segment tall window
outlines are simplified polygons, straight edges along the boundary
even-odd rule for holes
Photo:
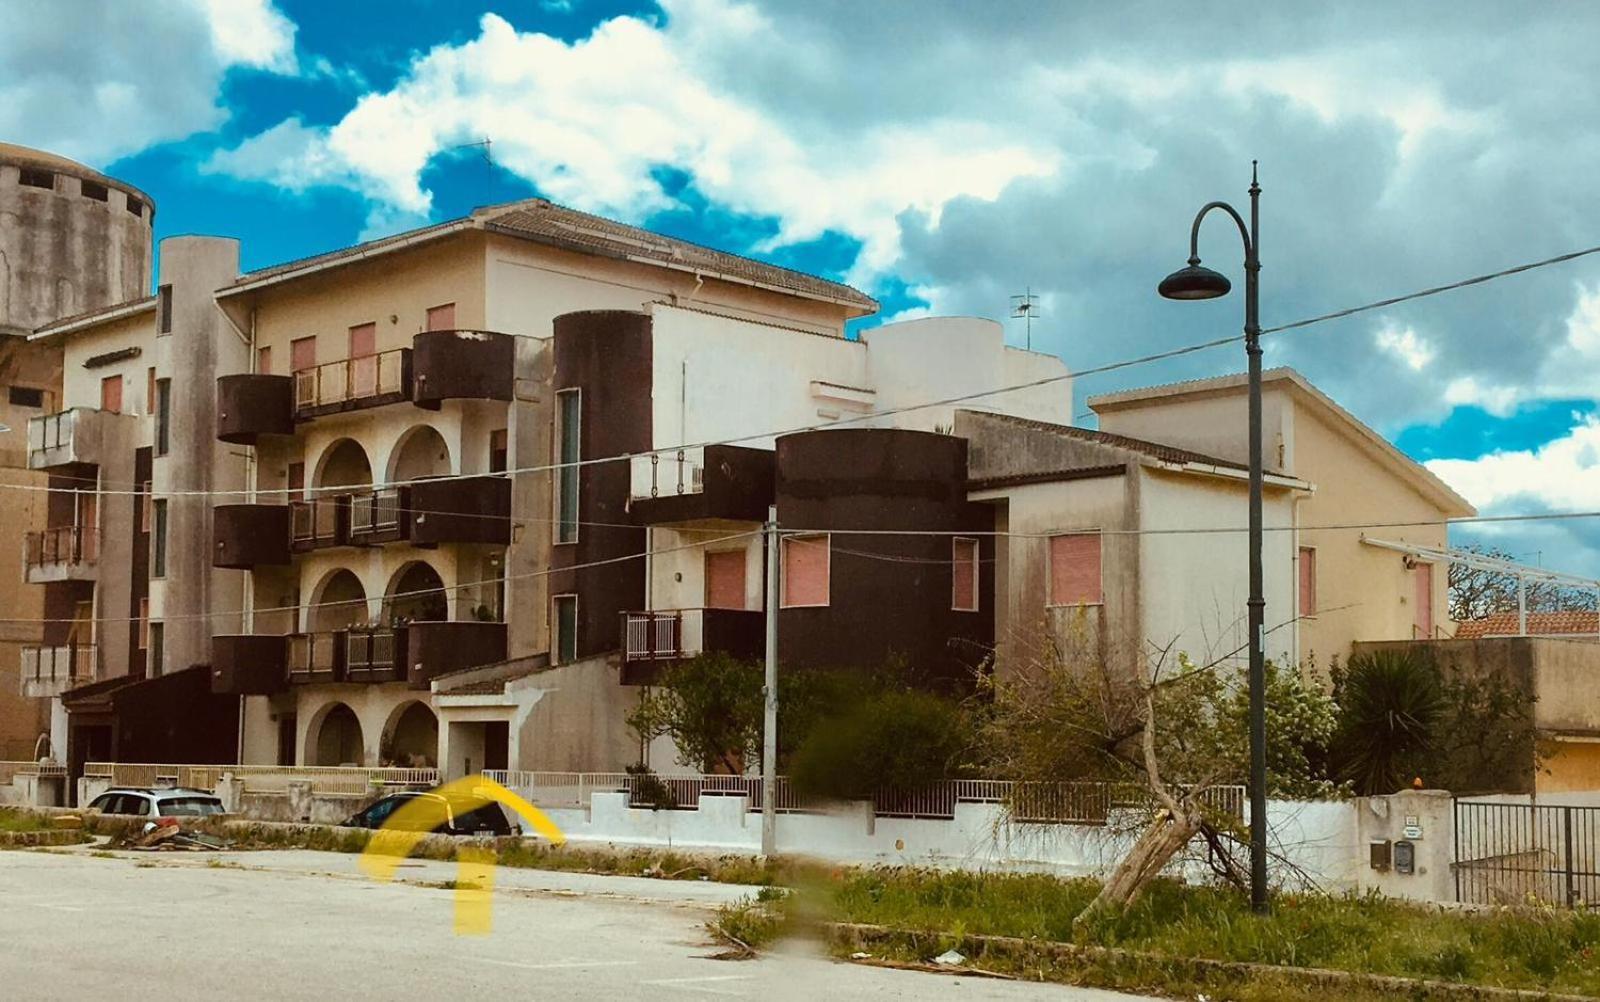
[[[1096,605],[1103,602],[1101,534],[1097,531],[1059,535],[1051,538],[1049,555],[1051,591],[1049,603],[1053,606]]]
[[[147,367],[146,405],[145,410],[145,415],[154,415],[156,411],[156,384],[157,380],[155,366]]]
[[[786,536],[782,544],[782,607],[804,607],[827,606],[830,600],[830,541],[828,535]]]
[[[137,641],[139,650],[146,650],[149,646],[149,629],[150,625],[149,614],[149,597],[142,597],[139,601],[139,614]]]
[[[426,327],[427,331],[451,330],[455,329],[455,303],[447,303],[428,308],[426,312]]]
[[[172,330],[172,288],[170,284],[159,286],[157,296],[158,326],[157,334],[169,334]]]
[[[734,609],[741,610],[746,608],[746,551],[742,549],[706,552],[704,558],[705,595],[704,599],[705,607],[713,609]]]
[[[156,428],[155,455],[164,456],[169,452],[170,442],[171,379],[156,379]]]
[[[119,374],[105,377],[101,381],[101,410],[112,413],[121,413],[122,405],[122,378]]]
[[[166,568],[166,552],[168,520],[168,503],[166,499],[156,499],[153,503],[153,525],[151,565],[151,576],[157,578],[165,577]]]
[[[164,648],[164,623],[152,621],[149,625],[148,672],[149,677],[157,677],[163,674]]]
[[[1429,563],[1418,563],[1413,572],[1414,578],[1414,638],[1433,640],[1434,627],[1433,608],[1433,565]]]
[[[1316,549],[1309,547],[1299,547],[1298,552],[1298,615],[1303,616],[1314,616],[1317,611],[1316,576]]]
[[[553,609],[554,655],[556,664],[566,664],[577,660],[577,595],[560,595],[553,598]]]
[[[291,340],[291,370],[297,372],[312,368],[316,365],[316,335]]]
[[[953,539],[952,562],[953,566],[952,609],[958,611],[978,611],[979,549],[978,540],[960,537]]]
[[[153,511],[153,504],[151,490],[151,482],[147,480],[140,484],[140,531],[149,535],[152,529]]]
[[[493,473],[504,472],[508,467],[508,430],[503,428],[491,431],[489,449],[489,472]]]
[[[257,373],[269,376],[272,372],[272,350],[271,346],[261,346],[257,352]]]
[[[576,464],[581,457],[581,390],[568,389],[557,392],[557,411],[558,461],[560,465],[557,475],[556,543],[572,543],[578,539],[579,504],[579,468]]]

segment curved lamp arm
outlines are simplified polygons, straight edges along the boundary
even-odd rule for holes
[[[1214,201],[1205,205],[1196,215],[1191,229],[1191,255],[1188,263],[1192,266],[1199,265],[1201,260],[1198,255],[1198,236],[1201,224],[1208,213],[1217,208],[1227,213],[1237,225],[1244,245],[1247,263],[1254,257],[1254,250],[1249,229],[1239,212],[1226,202]]]

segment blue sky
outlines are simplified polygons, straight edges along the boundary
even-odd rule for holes
[[[1181,307],[1156,299],[1153,284],[1183,259],[1192,211],[1210,198],[1243,199],[1250,158],[1262,159],[1264,322],[1280,323],[1600,242],[1591,181],[1600,171],[1599,10],[1575,6],[1510,10],[1492,2],[1459,4],[1446,24],[1425,8],[1363,3],[1290,11],[1264,4],[1245,18],[1235,4],[1109,5],[816,0],[805,4],[736,0],[458,2],[454,0],[154,0],[139,4],[83,0],[94,36],[21,0],[0,0],[0,138],[71,154],[141,186],[158,201],[157,235],[202,232],[239,236],[246,268],[256,268],[469,211],[474,206],[537,194],[706,243],[855,283],[884,302],[881,319],[929,312],[1006,316],[1010,296],[1030,284],[1043,300],[1033,344],[1083,368],[1237,330],[1238,298]],[[1293,365],[1488,512],[1600,509],[1600,258],[1273,338],[1268,363]],[[1600,528],[1583,522],[1459,534],[1564,565],[1600,575]],[[1231,348],[1080,382],[1077,396],[1239,369]],[[1220,220],[1202,234],[1207,262],[1236,270],[1238,249]],[[469,143],[492,138],[494,163]]]

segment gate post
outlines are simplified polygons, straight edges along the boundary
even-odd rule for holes
[[[1573,857],[1573,839],[1572,806],[1563,806],[1563,852],[1566,887],[1566,902],[1568,908],[1575,908],[1578,900],[1574,876]]]

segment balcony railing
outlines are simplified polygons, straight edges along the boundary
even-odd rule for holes
[[[345,650],[345,674],[348,682],[397,680],[395,673],[398,666],[403,671],[397,652],[399,636],[394,629],[387,628],[351,629],[344,634]]]
[[[704,488],[705,451],[702,447],[635,456],[630,459],[630,497],[634,499],[654,498],[664,496],[701,493]]]
[[[350,512],[349,538],[352,543],[370,543],[404,538],[409,521],[405,518],[407,489],[398,487],[351,495],[349,499]]]
[[[291,682],[328,682],[345,680],[345,631],[330,631],[305,634],[294,634],[289,637],[289,671]]]
[[[687,448],[631,457],[630,462],[629,513],[635,525],[659,525],[711,519],[742,521],[763,521],[774,498],[775,460],[773,450],[714,444],[703,448]]]
[[[59,645],[55,646],[26,646],[21,649],[21,687],[24,697],[49,698],[82,684],[93,681],[96,676],[96,649],[94,645]]]
[[[403,348],[321,364],[294,372],[294,402],[297,415],[302,417],[388,403],[409,398],[411,394],[411,349]]]
[[[706,652],[718,652],[742,659],[757,659],[765,649],[764,617],[761,611],[712,608],[626,612],[622,614],[623,684],[654,684],[661,670],[671,662],[691,658]]]
[[[44,572],[55,571],[65,572],[75,567],[92,567],[98,560],[98,537],[95,527],[73,525],[28,532],[25,537],[24,559],[27,579],[32,580]],[[73,576],[68,573],[58,576]]]
[[[624,612],[624,643],[625,661],[675,660],[701,653],[702,610],[674,610],[655,612]]]
[[[105,450],[118,447],[121,431],[131,432],[137,425],[137,419],[131,416],[88,408],[73,408],[56,413],[29,419],[27,428],[28,466],[32,469],[44,469],[81,463],[99,463]],[[127,444],[132,447],[131,436]]]
[[[308,501],[296,501],[290,503],[291,545],[296,551],[343,545],[346,541],[346,531],[349,507],[349,495],[327,495]]]

